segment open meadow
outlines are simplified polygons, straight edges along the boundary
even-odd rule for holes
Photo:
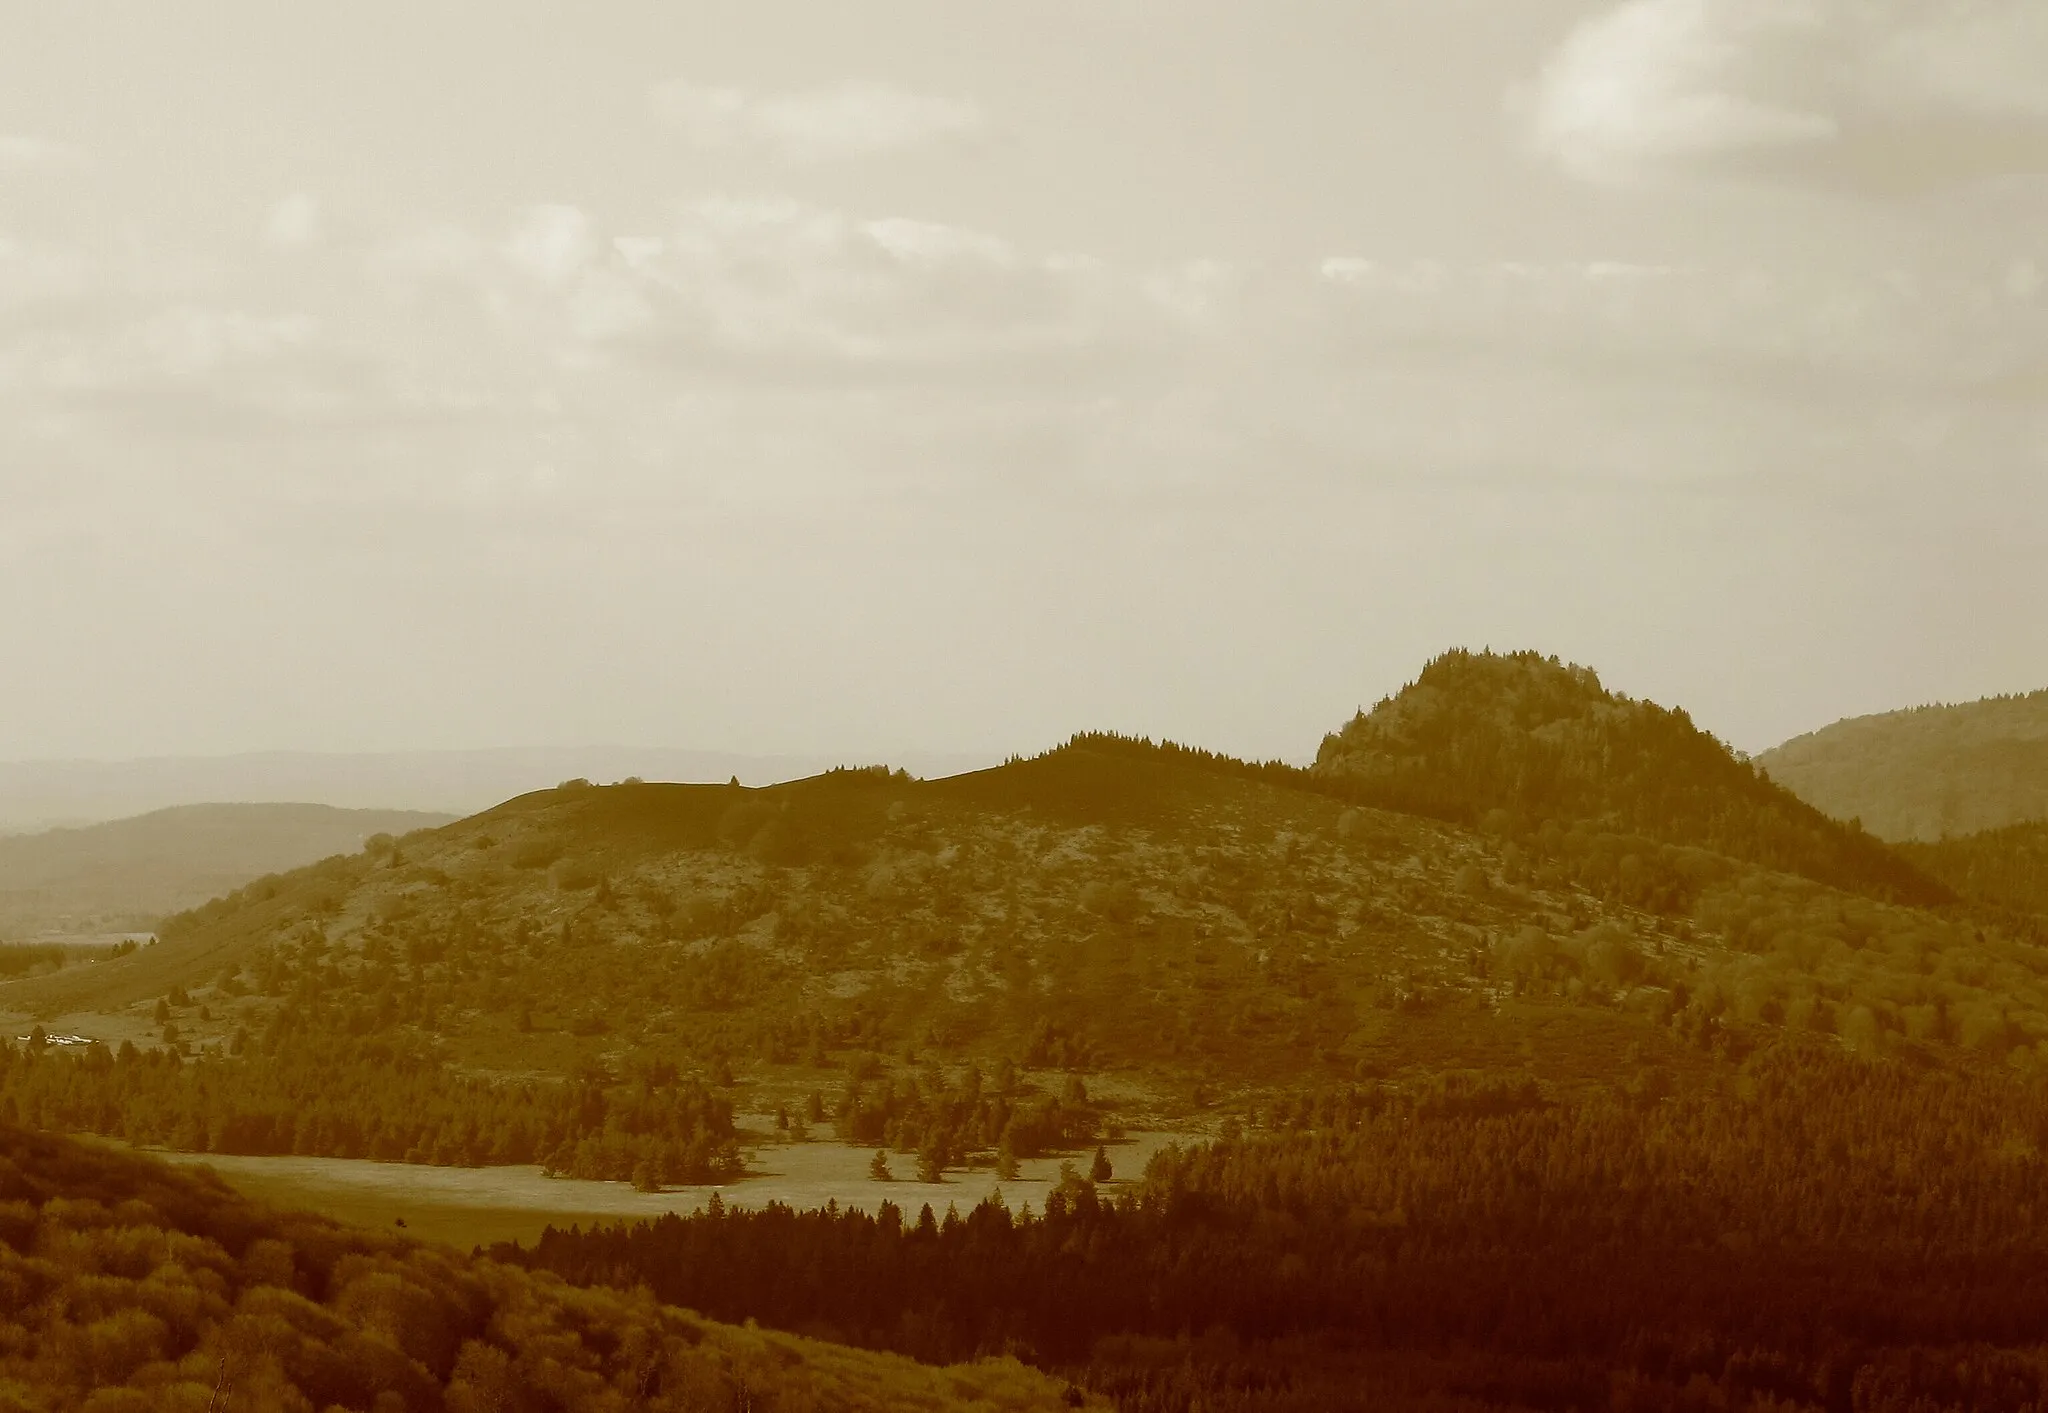
[[[950,1203],[965,1213],[999,1189],[1007,1206],[1019,1212],[1027,1204],[1040,1211],[1066,1160],[1085,1172],[1092,1154],[1022,1160],[1016,1180],[999,1183],[988,1167],[952,1172],[939,1184],[911,1179],[913,1156],[891,1154],[891,1166],[906,1176],[879,1182],[868,1172],[874,1150],[830,1141],[764,1144],[750,1150],[746,1173],[735,1181],[640,1192],[627,1183],[546,1177],[536,1164],[469,1168],[302,1156],[254,1156],[151,1151],[179,1165],[208,1165],[239,1192],[274,1206],[311,1211],[338,1221],[368,1228],[393,1228],[402,1219],[409,1234],[463,1248],[511,1240],[532,1243],[544,1228],[647,1219],[671,1212],[686,1215],[703,1210],[715,1193],[725,1205],[759,1208],[776,1201],[801,1210],[836,1204],[873,1211],[891,1200],[913,1217],[925,1203],[942,1215]],[[1119,1182],[1140,1177],[1151,1155],[1174,1142],[1187,1143],[1197,1134],[1141,1131],[1105,1147]]]

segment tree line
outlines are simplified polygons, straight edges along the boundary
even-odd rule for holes
[[[1368,1406],[1346,1388],[1379,1388],[1379,1404],[1655,1409],[1795,1407],[1850,1413],[1946,1408],[2024,1413],[2048,1393],[2047,1090],[1999,1072],[1934,1072],[1787,1041],[1759,1051],[1723,1080],[1688,1089],[1652,1070],[1614,1091],[1560,1098],[1515,1077],[1450,1076],[1419,1086],[1359,1086],[1287,1102],[1235,1138],[1157,1155],[1140,1182],[1103,1188],[1070,1169],[1038,1214],[990,1200],[965,1213],[720,1208],[701,1215],[544,1234],[532,1248],[500,1247],[494,1255],[579,1282],[648,1286],[666,1301],[938,1360],[1006,1350],[1074,1373],[1135,1408]]]
[[[592,1063],[562,1081],[498,1081],[456,1074],[423,1043],[400,1036],[350,1036],[317,1026],[287,1007],[237,1056],[184,1057],[172,1048],[142,1050],[125,1040],[117,1051],[99,1042],[65,1051],[0,1040],[0,1121],[65,1132],[86,1132],[194,1152],[363,1158],[458,1166],[538,1163],[551,1175],[632,1181],[642,1186],[723,1181],[742,1168],[729,1098],[657,1061],[618,1075]]]

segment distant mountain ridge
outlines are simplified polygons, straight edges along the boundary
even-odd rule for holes
[[[344,810],[318,804],[200,804],[160,810],[134,818],[78,828],[0,838],[0,937],[15,937],[48,929],[71,932],[148,929],[162,916],[189,908],[268,874],[285,872],[336,854],[353,854],[378,833],[400,834],[450,823],[452,815],[399,810]]]
[[[1932,841],[2048,818],[2048,689],[1968,703],[1918,707],[1844,720],[1823,729],[1796,737],[1756,757],[1772,778],[1836,819],[1859,819],[1864,828],[1885,839]]]
[[[599,745],[584,747],[508,748],[370,753],[266,752],[221,756],[0,762],[0,834],[95,823],[197,802],[318,803],[341,808],[397,808],[465,815],[572,777],[608,782],[630,777],[722,783],[733,776],[752,786],[809,776],[842,763],[842,758],[821,753],[755,754],[663,748]],[[944,774],[994,763],[1000,753],[912,752],[893,762],[921,775]]]

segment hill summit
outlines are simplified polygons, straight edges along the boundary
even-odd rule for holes
[[[1517,834],[1573,824],[1706,849],[1877,897],[1923,905],[1948,901],[1949,892],[1862,831],[1829,818],[1784,789],[1678,710],[1610,692],[1592,669],[1529,651],[1502,654],[1458,649],[1431,660],[1416,680],[1324,739],[1311,774],[1374,805]]]

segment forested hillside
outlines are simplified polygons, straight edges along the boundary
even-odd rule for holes
[[[353,1231],[307,1215],[273,1212],[239,1199],[209,1174],[177,1171],[154,1161],[0,1124],[0,1409],[58,1413],[330,1413],[610,1413],[747,1409],[1053,1411],[1084,1401],[1048,1378],[1008,1360],[936,1369],[783,1334],[723,1326],[636,1294],[571,1289],[557,1280],[388,1235]]]
[[[1694,725],[1685,713],[1607,692],[1593,671],[1528,652],[1507,655],[1453,651],[1430,662],[1416,681],[1323,741],[1314,770],[1318,777],[1351,785],[1376,804],[1524,833],[1551,822],[1581,821],[1620,833],[1705,849],[1849,890],[1909,904],[1948,902],[1948,891],[1859,830],[1844,827],[1734,757],[1723,744]]]
[[[1932,841],[2048,818],[2048,689],[1960,704],[1927,706],[1846,720],[1786,742],[1756,758],[1773,779],[1837,819],[1860,819],[1863,827],[1884,839]]]
[[[732,1169],[732,1106],[875,1116],[857,1128],[943,1167],[1071,1148],[1111,1124],[1168,1118],[1309,1083],[1479,1064],[1577,1084],[1607,1081],[1639,1050],[1676,1065],[1709,1065],[1743,1027],[1823,1034],[1871,1052],[1950,1046],[2034,1066],[2048,1041],[2048,959],[2027,930],[1954,909],[1942,916],[1578,820],[1513,835],[1347,804],[1319,788],[1269,783],[1261,769],[1112,737],[1084,737],[1042,758],[931,783],[860,769],[775,788],[575,784],[250,887],[166,924],[160,947],[0,987],[0,1003],[107,1041],[99,1046],[23,1047],[0,1071],[0,1113],[191,1149],[475,1163],[533,1161],[589,1178],[696,1183]],[[1105,1073],[1121,1097],[1109,1106],[1068,1078]]]
[[[177,807],[103,824],[0,837],[0,937],[17,938],[46,930],[78,933],[150,930],[162,918],[239,888],[253,878],[289,870],[332,855],[357,853],[374,834],[406,832],[449,822],[452,816],[390,810],[341,810],[322,805],[278,804],[208,804]]]

